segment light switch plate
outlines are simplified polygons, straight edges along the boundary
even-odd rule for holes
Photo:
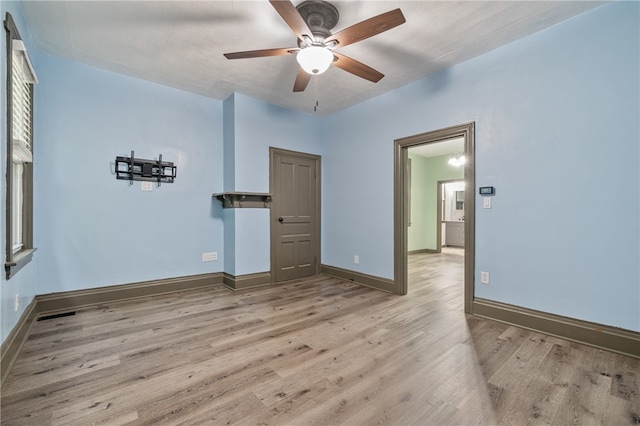
[[[142,181],[141,184],[141,190],[144,191],[152,191],[152,182]]]
[[[483,200],[483,208],[488,209],[490,209],[492,205],[492,198],[488,197],[484,197]]]

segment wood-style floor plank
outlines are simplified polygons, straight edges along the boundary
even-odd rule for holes
[[[3,425],[150,425],[154,424],[331,425],[443,425],[588,424],[617,425],[640,423],[640,365],[638,360],[504,324],[463,314],[463,255],[459,249],[439,254],[418,254],[409,257],[409,295],[391,295],[326,276],[298,280],[276,286],[233,292],[221,286],[82,308],[75,315],[36,322],[14,366],[2,388],[0,419]]]

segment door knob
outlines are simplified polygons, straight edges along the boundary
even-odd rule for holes
[[[279,217],[278,220],[278,221],[282,223],[284,220],[284,218],[283,217]]]

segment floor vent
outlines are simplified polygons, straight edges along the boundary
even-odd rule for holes
[[[70,311],[72,312],[67,312],[50,315],[44,316],[38,318],[37,321],[41,321],[46,320],[58,318],[69,316],[73,316],[77,313],[74,311]]]

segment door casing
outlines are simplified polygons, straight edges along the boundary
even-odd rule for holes
[[[269,147],[270,165],[270,193],[273,194],[272,207],[270,210],[270,249],[271,271],[271,280],[272,284],[276,284],[277,270],[279,266],[279,260],[277,257],[277,247],[278,241],[276,228],[279,224],[278,219],[278,198],[274,192],[276,188],[275,174],[276,156],[288,156],[301,158],[315,161],[315,206],[314,219],[311,225],[316,236],[314,250],[316,259],[314,263],[314,274],[319,276],[321,268],[321,163],[321,157],[317,155],[278,148]]]
[[[394,273],[395,289],[397,294],[405,295],[408,291],[407,279],[408,231],[408,216],[407,212],[409,199],[407,170],[408,160],[408,147],[439,142],[458,137],[464,137],[464,153],[466,160],[464,172],[465,189],[465,250],[464,305],[465,313],[473,314],[475,263],[475,121],[464,124],[450,127],[394,140]]]

